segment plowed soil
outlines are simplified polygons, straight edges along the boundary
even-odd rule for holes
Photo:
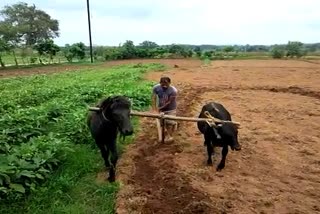
[[[155,121],[151,119],[141,118],[142,125],[138,133],[134,144],[130,145],[119,161],[117,179],[123,184],[117,198],[117,213],[149,213],[297,213],[320,213],[320,72],[320,64],[298,61],[265,60],[223,61],[212,62],[209,66],[197,61],[165,61],[172,68],[164,73],[157,72],[149,74],[146,78],[158,81],[160,75],[169,75],[179,91],[178,115],[183,116],[197,117],[202,107],[206,102],[215,101],[222,103],[231,113],[233,120],[240,122],[239,141],[242,146],[242,151],[230,151],[227,157],[226,166],[220,173],[214,170],[221,158],[221,149],[215,148],[214,166],[206,166],[206,149],[203,145],[203,139],[196,127],[196,123],[188,122],[181,122],[173,143],[158,144]]]

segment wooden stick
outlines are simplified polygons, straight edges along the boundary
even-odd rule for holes
[[[138,116],[154,118],[161,119],[166,119],[182,121],[197,122],[208,122],[206,121],[213,122],[228,123],[232,123],[238,126],[240,126],[240,122],[230,121],[221,120],[216,118],[212,119],[208,118],[198,118],[186,117],[182,117],[170,115],[165,115],[152,113],[146,112],[141,112],[131,111],[131,113],[130,114],[134,116]],[[99,111],[99,108],[95,107],[89,107],[89,110],[94,111]]]
[[[160,123],[162,126],[162,131],[161,129],[162,138],[161,136],[162,140],[161,142],[164,143],[165,141],[165,119],[161,119],[160,122]]]
[[[162,136],[163,136],[162,131],[160,119],[155,119],[156,121],[158,136],[158,142],[162,142],[163,141]]]
[[[236,125],[240,125],[240,123],[238,122],[232,121],[228,121],[222,120],[215,118],[216,119],[204,118],[198,118],[186,117],[182,117],[170,115],[163,115],[145,112],[136,112],[132,111],[131,114],[131,115],[136,116],[148,117],[161,119],[161,118],[165,119],[176,120],[194,122],[204,122],[208,121],[213,122],[230,123],[232,123]]]

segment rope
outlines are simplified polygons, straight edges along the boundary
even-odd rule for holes
[[[205,111],[204,114],[207,118],[211,119],[211,122],[209,122],[209,120],[206,121],[207,123],[210,127],[214,127],[217,128],[217,126],[215,122],[218,120],[212,116],[208,111]]]

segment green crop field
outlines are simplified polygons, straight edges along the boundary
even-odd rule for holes
[[[102,159],[86,126],[86,119],[87,107],[93,105],[102,98],[115,94],[127,95],[132,100],[133,109],[140,110],[148,107],[150,103],[150,92],[153,83],[143,80],[142,75],[150,70],[163,70],[163,65],[150,63],[152,64],[124,65],[118,66],[107,69],[99,68],[48,75],[37,75],[25,77],[17,77],[0,80],[0,95],[1,99],[0,108],[0,163],[0,213],[113,213],[114,197],[118,187],[118,183],[110,184],[106,182],[101,184],[95,182],[97,172],[104,169]],[[126,139],[125,144],[130,143],[135,136]],[[139,120],[134,119],[135,128]],[[118,144],[120,151],[124,144]]]

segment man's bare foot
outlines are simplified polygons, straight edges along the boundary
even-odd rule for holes
[[[165,139],[165,142],[173,142],[174,141],[173,137],[169,137]]]

